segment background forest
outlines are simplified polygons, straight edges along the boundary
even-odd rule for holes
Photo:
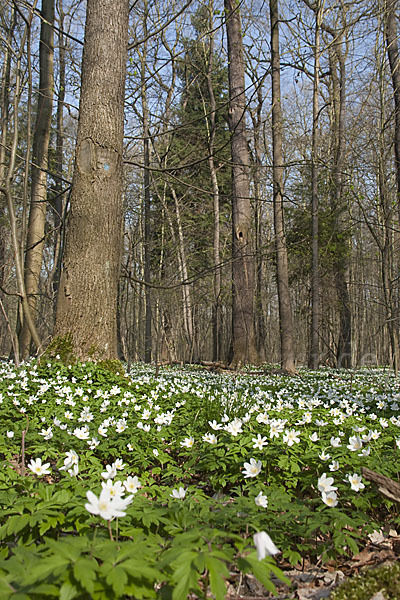
[[[283,363],[291,351],[297,365],[350,367],[360,365],[391,364],[397,371],[399,347],[400,88],[397,1],[292,0],[272,1],[168,0],[130,2],[128,55],[125,79],[123,167],[123,247],[118,278],[118,355],[126,361],[216,361],[238,363],[263,361]],[[86,3],[78,0],[0,0],[1,95],[0,186],[0,354],[23,359],[48,345],[52,337],[69,220],[71,208],[81,86],[115,89],[87,70],[81,72],[82,48],[90,39],[85,29]],[[246,328],[252,351],[234,361],[235,330],[235,266],[250,276],[247,289],[251,299]],[[238,255],[235,239],[242,236],[235,225],[232,185],[238,165],[244,166],[248,183],[248,217],[245,244]],[[80,208],[80,223],[93,223],[92,239],[100,229],[118,229],[118,222],[99,204],[97,220]],[[106,297],[99,281],[79,297],[84,309],[94,314],[96,296]],[[239,49],[243,56],[244,90],[234,87],[234,68],[241,64],[231,53]],[[241,45],[229,45],[229,25],[234,23],[241,16]],[[233,141],[241,129],[245,140],[240,161],[234,153]],[[105,128],[101,113],[90,109],[93,130]],[[118,70],[110,48],[108,68]],[[288,286],[291,303],[282,302]],[[117,15],[120,2],[109,0]],[[103,276],[106,288],[115,275]],[[105,170],[110,164],[97,156]],[[86,239],[74,230],[77,241]],[[97,211],[94,197],[90,210]]]

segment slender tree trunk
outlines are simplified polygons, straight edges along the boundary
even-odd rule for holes
[[[237,367],[245,363],[257,363],[259,359],[255,343],[254,316],[254,254],[252,246],[252,214],[250,198],[249,169],[250,162],[246,136],[244,60],[242,38],[240,12],[238,0],[224,0],[226,18],[229,70],[229,125],[231,133],[232,175],[232,337],[233,356],[230,365]]]
[[[6,17],[9,21],[6,42],[4,50],[1,82],[0,99],[0,109],[1,113],[0,122],[0,186],[3,187],[5,183],[6,171],[6,150],[7,146],[9,129],[10,95],[11,49],[12,40],[16,23],[15,12],[15,8],[12,4]],[[7,249],[10,244],[10,235],[6,207],[6,203],[2,193],[0,196],[0,286],[3,287],[5,283],[6,266],[7,258]],[[15,330],[11,332],[13,352],[18,362],[18,350]],[[1,318],[0,334],[1,338],[5,341],[7,337],[6,332],[7,325]],[[0,291],[0,299],[5,303],[5,295]],[[4,354],[5,350],[4,345],[1,350]]]
[[[400,222],[400,62],[398,41],[397,18],[397,8],[398,4],[397,0],[387,0],[385,10],[385,34],[392,81],[394,105],[395,109],[394,138],[394,149],[396,174],[397,208]],[[391,318],[393,322],[392,324],[393,332],[391,336],[392,342],[392,353],[394,370],[397,374],[399,367],[399,335],[398,331],[399,327],[399,285],[397,285],[397,302],[392,298],[391,302],[393,313]],[[396,240],[399,245],[399,234],[397,231]]]
[[[381,240],[377,239],[381,255],[381,272],[384,302],[386,310],[386,323],[390,344],[392,366],[397,375],[399,365],[399,336],[398,332],[394,282],[395,278],[394,269],[394,260],[393,243],[395,230],[393,219],[394,206],[392,204],[387,183],[386,174],[387,139],[385,135],[387,123],[386,107],[387,103],[386,88],[386,71],[384,67],[384,58],[382,58],[381,67],[379,71],[380,79],[379,83],[380,115],[378,169],[378,180],[379,202],[377,213],[380,225]]]
[[[178,253],[181,279],[183,283],[182,288],[183,310],[184,330],[189,350],[189,357],[192,358],[194,345],[193,330],[193,325],[192,302],[191,298],[190,287],[187,282],[189,278],[186,255],[185,244],[182,221],[179,200],[175,190],[171,185],[170,187],[175,206],[175,210],[178,234]]]
[[[122,160],[123,142],[125,74],[126,70],[129,0],[88,0],[82,68],[82,81],[74,176],[68,217],[63,270],[61,276],[56,315],[54,349],[62,343],[62,338],[69,340],[72,345],[71,351],[79,358],[117,358],[117,299],[122,241],[123,201],[123,165]]]
[[[0,109],[1,113],[0,130],[0,185],[3,186],[5,182],[6,166],[6,152],[8,137],[10,91],[11,52],[11,47],[15,26],[15,7],[11,4],[9,16],[9,26],[7,34],[7,43],[5,44],[2,71],[0,97]],[[0,285],[3,286],[6,260],[6,250],[8,234],[6,226],[6,208],[3,196],[1,196],[0,203]]]
[[[150,178],[150,150],[149,127],[149,114],[147,98],[146,75],[147,41],[144,41],[141,59],[141,93],[143,125],[143,153],[144,169],[143,176],[144,198],[144,282],[149,283],[151,279],[151,223],[150,219],[151,209]],[[145,285],[145,325],[144,348],[144,358],[146,363],[150,363],[152,358],[152,318],[151,295],[151,289],[149,285]],[[145,13],[143,17],[143,33],[145,39],[147,35],[147,17],[148,7],[146,1],[145,6]]]
[[[393,94],[395,110],[394,145],[396,172],[397,196],[397,203],[400,216],[400,65],[399,54],[396,10],[398,4],[397,0],[387,0],[385,10],[385,32],[386,42],[392,80]]]
[[[213,284],[214,290],[214,299],[212,312],[213,361],[219,361],[221,350],[221,271],[220,263],[221,261],[220,254],[220,211],[219,188],[217,174],[214,159],[214,147],[216,128],[216,113],[217,109],[212,79],[214,48],[213,19],[214,6],[212,0],[209,7],[210,14],[209,23],[209,29],[210,33],[209,38],[208,65],[206,79],[210,106],[208,123],[207,111],[205,106],[205,118],[208,131],[208,146],[209,156],[208,160],[213,196],[214,231],[213,242],[214,278]]]
[[[319,340],[320,334],[319,330],[320,312],[320,287],[319,264],[319,208],[318,185],[318,154],[319,138],[318,134],[319,130],[318,124],[319,110],[319,80],[320,58],[320,31],[322,16],[322,7],[318,3],[315,13],[315,20],[314,66],[313,89],[313,118],[312,141],[311,171],[312,189],[311,211],[312,217],[312,262],[311,285],[312,318],[311,327],[311,344],[309,360],[309,367],[313,369],[318,369],[319,363]]]
[[[16,284],[20,299],[21,312],[24,320],[28,325],[33,342],[37,348],[40,348],[41,343],[31,311],[25,289],[21,251],[18,235],[18,227],[16,209],[12,194],[12,183],[15,171],[18,147],[19,135],[19,105],[21,98],[21,89],[22,71],[21,67],[22,57],[25,51],[25,44],[29,47],[30,28],[36,5],[36,0],[31,7],[31,11],[23,32],[20,46],[20,50],[17,56],[15,71],[16,75],[15,78],[13,104],[13,131],[11,141],[10,157],[7,172],[5,176],[4,186],[1,187],[1,192],[5,195],[10,223],[10,232],[15,265]],[[14,358],[16,363],[19,364],[19,347],[17,338],[15,338],[13,346],[15,354]]]
[[[55,189],[56,193],[56,197],[53,203],[54,221],[53,269],[50,280],[51,280],[54,303],[54,317],[55,315],[56,301],[59,285],[62,257],[62,218],[65,202],[65,194],[63,194],[63,163],[64,141],[64,125],[65,81],[65,45],[63,32],[64,26],[63,0],[58,0],[59,20],[58,44],[59,48],[59,92],[57,102],[56,133],[56,170],[57,176]]]
[[[282,129],[282,117],[280,83],[279,17],[278,0],[270,0],[271,42],[272,86],[272,129],[273,151],[273,185],[274,191],[273,196],[277,276],[278,297],[279,305],[281,346],[281,363],[284,370],[290,373],[296,372],[295,363],[293,333],[293,324],[288,275],[288,261],[284,226],[283,203],[283,172]]]
[[[262,114],[263,104],[265,99],[262,84],[258,79],[254,82],[257,86],[257,103],[255,109],[250,112],[252,123],[254,146],[254,151],[251,155],[253,170],[253,183],[255,200],[254,205],[255,227],[255,316],[256,346],[260,361],[266,361],[266,333],[265,318],[263,310],[263,298],[265,295],[265,287],[263,279],[263,273],[264,259],[262,250],[264,242],[262,229],[263,219],[263,201],[261,196],[262,150],[261,152],[262,128],[263,121]]]
[[[25,287],[33,318],[36,318],[39,284],[45,241],[45,228],[47,204],[47,178],[48,156],[52,111],[53,88],[54,84],[53,71],[54,37],[53,33],[54,13],[54,0],[42,0],[40,46],[40,73],[36,120],[33,141],[33,157],[31,192],[31,201],[28,225],[24,273]],[[19,337],[21,357],[25,359],[29,357],[31,344],[31,334],[27,322],[23,321]]]
[[[352,338],[351,311],[349,288],[349,260],[350,250],[347,229],[347,203],[343,196],[344,150],[345,102],[346,98],[345,85],[345,60],[342,50],[342,36],[338,36],[330,50],[330,62],[332,82],[333,124],[332,132],[333,138],[333,150],[334,154],[332,174],[332,208],[335,218],[336,252],[335,256],[334,275],[339,307],[339,335],[337,347],[337,363],[339,367],[351,368],[352,362]]]

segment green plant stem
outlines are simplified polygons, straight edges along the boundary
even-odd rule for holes
[[[108,527],[108,529],[111,541],[114,541],[113,534],[112,536],[111,521],[109,520],[107,521]]]
[[[22,431],[21,442],[21,475],[24,476],[25,474],[25,441],[26,435],[28,431],[29,426],[29,422],[28,415],[26,415],[26,427],[27,428]]]

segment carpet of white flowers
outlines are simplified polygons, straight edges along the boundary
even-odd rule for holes
[[[70,365],[29,363],[18,368],[4,361],[0,367],[0,598],[153,598],[183,600],[188,597],[225,599],[227,582],[237,573],[253,573],[269,591],[274,588],[271,578],[283,578],[279,565],[323,561],[356,552],[370,531],[399,521],[398,510],[361,476],[363,466],[398,480],[400,436],[400,382],[386,370],[302,372],[295,378],[262,373],[217,374],[198,368],[163,368],[156,374],[154,368],[137,365],[117,374],[93,363]]]

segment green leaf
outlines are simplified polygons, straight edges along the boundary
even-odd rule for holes
[[[253,574],[256,578],[266,589],[276,595],[276,589],[270,578],[270,574],[271,572],[266,563],[265,560],[259,561],[256,559],[255,561],[251,560],[251,569]]]
[[[29,571],[25,573],[24,581],[25,585],[34,583],[39,581],[44,580],[51,575],[58,569],[65,568],[68,562],[65,558],[59,555],[53,555],[44,559],[43,559],[30,569]]]
[[[206,556],[206,564],[209,571],[211,592],[215,595],[216,600],[224,600],[226,596],[226,584],[224,578],[229,577],[229,572],[225,564],[220,560],[209,555],[210,556]]]
[[[96,581],[97,573],[97,563],[94,559],[84,558],[80,558],[74,563],[73,568],[73,573],[76,580],[91,594],[93,594],[94,588],[94,582]]]
[[[0,597],[6,600],[10,597],[13,592],[13,590],[8,582],[5,578],[0,576]]]
[[[179,558],[178,565],[173,574],[173,580],[176,584],[172,596],[173,600],[182,600],[183,598],[187,598],[189,590],[200,590],[198,582],[199,574],[192,561],[197,557],[197,552],[190,551],[186,551],[181,553]]]
[[[39,585],[35,586],[34,591],[35,594],[42,596],[42,595],[47,596],[57,597],[59,593],[59,586],[55,586],[57,585],[43,583]]]
[[[60,600],[72,600],[77,596],[78,592],[77,588],[71,583],[67,581],[61,586],[60,590],[60,594],[59,596]]]
[[[7,528],[7,532],[9,535],[18,533],[29,523],[30,515],[26,514],[21,515],[17,515],[13,516],[8,519]]]
[[[151,582],[155,582],[161,577],[161,573],[156,569],[150,566],[143,561],[141,561],[138,559],[129,559],[120,564],[129,574],[135,580],[139,580],[146,579]]]
[[[125,590],[125,586],[128,580],[128,577],[125,570],[121,566],[117,565],[117,566],[112,567],[106,578],[107,583],[112,586],[113,589],[117,596],[122,596]]]

